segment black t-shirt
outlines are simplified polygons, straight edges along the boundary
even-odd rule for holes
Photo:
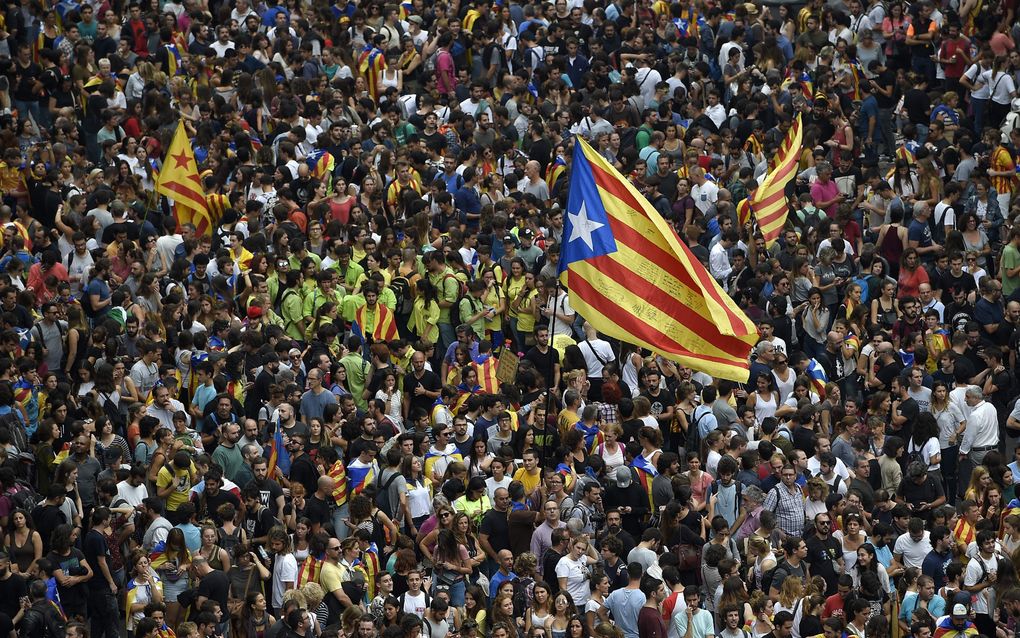
[[[34,90],[35,82],[41,79],[42,69],[38,64],[31,62],[26,66],[22,66],[19,62],[15,61],[14,68],[17,81],[14,84],[12,95],[14,100],[29,101],[39,101],[40,95]]]
[[[306,494],[311,494],[316,491],[319,474],[308,454],[302,454],[299,458],[294,461],[291,468],[290,481],[300,483],[306,488]]]
[[[277,507],[276,502],[278,497],[283,495],[282,489],[276,481],[268,478],[261,482],[256,479],[250,482],[248,485],[255,485],[260,491],[260,500],[263,506],[267,507],[273,512],[277,512]]]
[[[940,481],[937,481],[926,475],[924,482],[919,485],[912,479],[908,477],[904,477],[900,484],[897,492],[908,504],[916,506],[922,503],[927,503],[929,504],[945,495]],[[916,512],[912,515],[918,516],[927,521],[930,520],[931,510]]]
[[[675,401],[674,397],[665,390],[660,388],[658,394],[654,396],[648,391],[641,392],[640,396],[645,397],[650,402],[651,406],[650,416],[657,417],[662,413],[667,411],[674,405]]]
[[[884,387],[881,389],[888,391],[892,380],[899,375],[903,368],[903,365],[898,360],[894,359],[893,361],[882,366],[875,375],[877,379],[884,383]]]
[[[942,290],[942,302],[948,308],[953,301],[953,293],[956,289],[965,291],[969,294],[972,291],[976,290],[976,284],[973,275],[963,272],[958,276],[954,275],[951,271],[947,271],[942,276],[943,285]]]
[[[895,70],[887,69],[880,73],[876,81],[881,88],[885,89],[892,88],[893,90],[891,96],[886,96],[880,91],[875,91],[876,101],[880,109],[890,109],[894,108],[899,99],[899,90],[897,87]]]
[[[509,524],[506,511],[505,513],[491,508],[483,517],[479,529],[479,534],[486,534],[493,551],[497,553],[504,549],[510,549],[509,528]]]
[[[231,491],[220,489],[215,496],[203,491],[200,502],[203,506],[205,516],[212,519],[216,526],[221,526],[223,522],[217,513],[217,509],[222,505],[228,503],[234,505],[239,511],[241,504],[239,498]],[[204,513],[199,511],[200,515]]]
[[[314,494],[305,499],[305,507],[304,514],[310,521],[313,525],[317,523],[320,525],[325,525],[331,521],[329,504],[322,500]]]
[[[249,511],[243,520],[242,525],[249,540],[266,536],[268,532],[277,522],[276,518],[270,509],[266,508],[262,508],[256,513]]]
[[[0,579],[0,614],[5,614],[11,618],[15,616],[20,606],[20,599],[27,595],[27,582],[24,576],[12,573],[7,579]]]
[[[110,550],[107,542],[103,534],[96,529],[92,529],[86,535],[83,544],[84,554],[87,562],[94,572],[93,578],[89,580],[87,584],[89,589],[93,591],[100,591],[109,586],[100,569],[98,558],[102,557],[106,559],[109,567],[110,554]]]
[[[543,353],[535,346],[530,349],[525,356],[526,359],[534,364],[537,370],[544,380],[544,388],[552,387],[553,381],[553,373],[555,364],[559,363],[559,355],[555,348],[550,347],[549,352]]]
[[[54,551],[50,552],[46,557],[50,562],[55,570],[59,569],[67,576],[82,576],[87,573],[82,563],[85,562],[85,556],[79,549],[71,547],[69,555],[63,556]],[[81,583],[68,587],[63,586],[58,583],[58,592],[65,607],[75,608],[85,605],[87,593],[86,583]]]
[[[200,580],[197,590],[197,595],[213,600],[219,603],[221,609],[226,610],[230,583],[229,578],[225,572],[218,570],[214,570],[206,575]]]
[[[436,400],[426,395],[415,395],[415,389],[420,386],[430,392],[436,392],[440,391],[442,385],[438,375],[426,369],[419,380],[412,371],[404,376],[404,392],[409,398],[409,407],[411,411],[419,407],[429,413],[435,401]]]
[[[554,595],[559,592],[558,578],[555,575],[555,570],[559,561],[564,555],[552,548],[546,550],[543,559],[543,574],[551,589],[551,594]]]
[[[31,514],[35,529],[40,533],[43,542],[44,550],[49,550],[49,540],[54,530],[58,526],[62,524],[68,523],[63,512],[59,507],[47,504],[43,504],[34,508]]]
[[[911,438],[913,429],[920,411],[918,403],[912,398],[909,398],[902,400],[898,407],[899,416],[905,417],[906,421],[897,429],[890,429],[890,433],[900,437],[906,442]]]

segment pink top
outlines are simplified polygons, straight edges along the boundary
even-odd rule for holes
[[[437,88],[440,93],[446,95],[450,95],[454,93],[456,88],[456,73],[454,61],[452,54],[448,51],[444,50],[440,50],[436,60]]]
[[[814,205],[821,208],[820,202],[828,201],[833,199],[840,193],[837,185],[833,180],[829,179],[824,185],[819,181],[815,181],[811,186],[811,194]],[[834,218],[837,211],[837,202],[834,202],[824,209],[830,218]]]

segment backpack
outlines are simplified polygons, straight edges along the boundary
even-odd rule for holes
[[[933,242],[941,245],[945,243],[946,237],[944,220],[945,220],[948,210],[953,209],[955,218],[955,209],[951,206],[949,206],[944,209],[940,218],[936,220],[933,207],[932,214],[928,219],[928,223]]]
[[[763,573],[762,578],[762,592],[767,596],[771,588],[774,577],[777,571],[782,567],[789,575],[789,565],[785,559],[785,558],[778,561],[775,567],[772,568]]]
[[[734,521],[736,521],[739,516],[739,512],[742,501],[742,484],[738,481],[734,480],[734,483],[736,491],[734,503],[735,504]],[[718,494],[720,487],[720,481],[717,479],[711,483],[709,490],[709,495],[713,495]]]
[[[378,508],[391,517],[393,516],[392,504],[390,503],[388,491],[391,486],[397,477],[402,474],[398,471],[394,471],[392,475],[387,479],[385,483],[382,483],[382,471],[380,471],[376,478],[377,495],[376,499]]]
[[[458,292],[456,300],[450,308],[450,324],[456,327],[462,323],[461,319],[459,306],[461,300],[468,296],[468,292],[467,285],[454,275],[449,273],[443,276],[442,285],[445,288],[445,283],[448,278],[452,278],[458,283]],[[440,289],[440,296],[444,292]]]
[[[126,420],[119,407],[112,399],[110,395],[98,391],[99,398],[101,401],[104,412],[114,426],[115,432],[124,432],[126,429]]]
[[[621,149],[636,147],[636,137],[639,129],[634,127],[626,127],[619,131],[621,139]]]
[[[699,429],[699,421],[712,411],[708,409],[696,418],[689,424],[687,434],[685,445],[685,449],[689,452],[695,452],[700,455],[701,436]]]
[[[6,499],[10,505],[9,511],[16,509],[20,509],[30,513],[43,498],[26,482],[19,479],[12,490],[5,491],[1,498]]]
[[[430,55],[426,59],[423,64],[423,69],[426,75],[434,73],[436,69],[436,64],[439,53],[441,49],[436,48],[438,49]]]
[[[528,577],[518,578],[513,579],[513,592],[512,597],[515,616],[522,617],[530,605],[531,599],[531,595],[535,582],[534,578]]]

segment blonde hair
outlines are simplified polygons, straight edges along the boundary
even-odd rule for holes
[[[804,590],[801,579],[793,577],[787,577],[783,582],[778,599],[780,604],[786,607],[792,607],[803,595]]]
[[[299,590],[305,598],[310,609],[317,608],[321,603],[325,596],[325,592],[321,585],[315,582],[307,582]]]
[[[819,500],[817,501],[824,502],[829,493],[829,485],[820,477],[816,476],[808,480],[806,486],[809,499],[813,490],[820,490],[821,494]]]
[[[308,610],[308,602],[302,590],[295,589],[285,591],[282,598],[282,603],[285,604],[293,599],[300,609],[304,610]]]

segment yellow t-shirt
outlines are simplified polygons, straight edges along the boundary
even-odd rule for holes
[[[184,479],[177,488],[168,495],[166,499],[166,507],[167,511],[176,511],[183,504],[189,500],[189,496],[192,485],[191,477],[193,472],[197,472],[196,468],[192,462],[190,469],[175,469],[172,474],[168,466],[165,466],[159,470],[156,483],[158,489],[164,489],[171,485],[175,478],[180,477]]]
[[[323,563],[319,576],[319,583],[327,594],[331,593],[341,588],[344,578],[344,573],[342,569],[339,565],[335,565],[327,561]]]
[[[542,473],[540,469],[533,474],[529,474],[525,468],[521,467],[514,473],[513,480],[521,482],[525,489],[525,493],[530,493],[537,489],[540,484],[542,476]]]

